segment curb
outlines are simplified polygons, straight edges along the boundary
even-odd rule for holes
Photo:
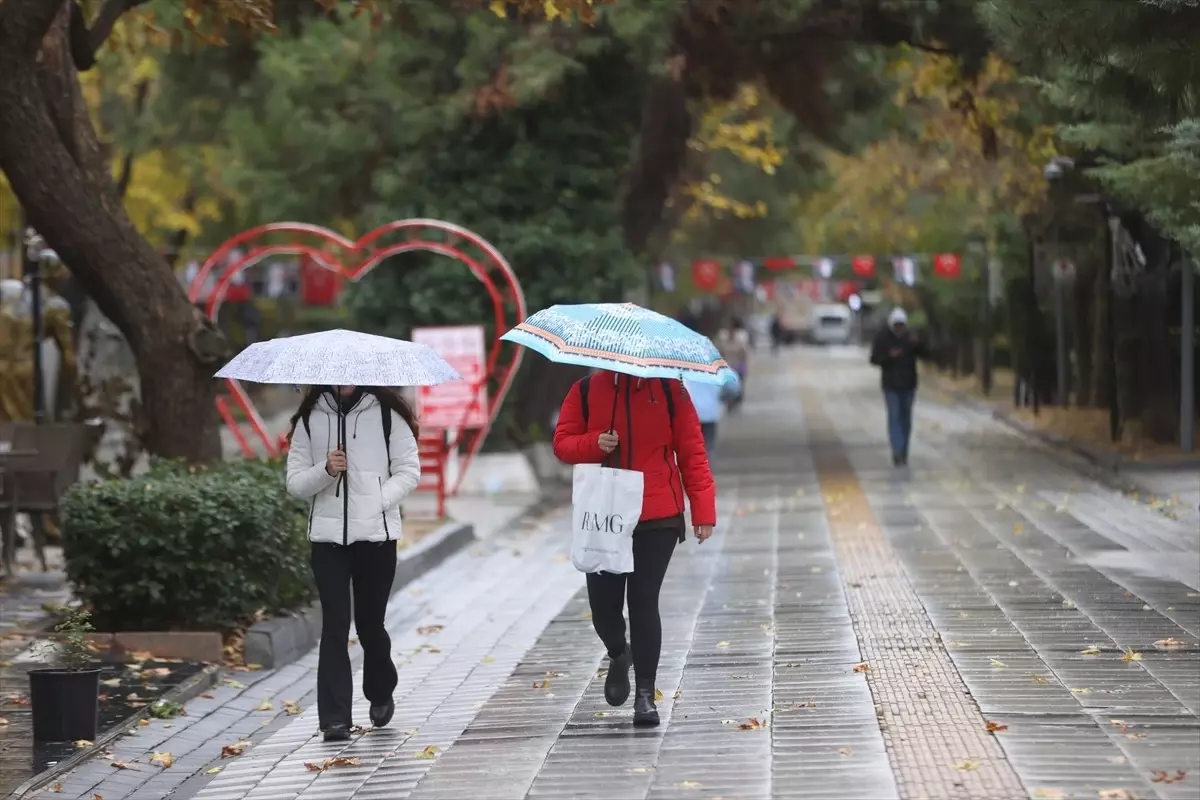
[[[277,669],[298,659],[318,644],[321,632],[321,614],[319,600],[301,612],[256,623],[247,630],[245,638],[245,661],[249,664],[256,664],[265,669]],[[473,524],[453,521],[444,524],[414,546],[399,551],[395,578],[391,590],[393,594],[445,561],[449,557],[476,540]]]
[[[105,749],[115,740],[133,728],[149,714],[149,706],[117,725],[96,740],[90,748],[80,750],[46,770],[30,778],[6,796],[11,800],[18,800],[40,790]],[[182,705],[216,685],[220,667],[214,665],[205,668],[163,695],[160,699]]]
[[[1200,458],[1185,460],[1173,463],[1169,466],[1131,462],[1118,454],[1098,452],[1069,438],[1046,432],[1026,424],[1009,413],[975,397],[956,390],[935,386],[934,390],[954,402],[990,417],[1016,433],[1043,445],[1059,456],[1072,456],[1083,461],[1093,476],[1113,489],[1123,493],[1136,491],[1143,497],[1166,500],[1165,496],[1149,491],[1132,477],[1139,469],[1174,468],[1182,470],[1200,468]]]

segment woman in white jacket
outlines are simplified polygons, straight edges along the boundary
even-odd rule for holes
[[[287,466],[287,489],[291,494],[310,501],[308,533],[311,544],[311,564],[321,603],[323,624],[318,667],[318,714],[325,741],[349,740],[352,725],[353,685],[348,643],[352,607],[355,626],[363,652],[363,691],[370,704],[369,714],[373,726],[384,727],[393,717],[397,674],[384,621],[396,567],[396,544],[402,534],[399,504],[416,487],[421,473],[417,446],[418,426],[412,410],[398,394],[386,389],[346,386],[310,388],[293,419]]]

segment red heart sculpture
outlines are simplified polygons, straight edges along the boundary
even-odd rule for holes
[[[273,255],[303,255],[350,281],[358,281],[388,257],[414,251],[433,252],[453,258],[467,266],[488,292],[492,301],[496,334],[506,331],[528,316],[522,288],[510,265],[493,245],[469,230],[442,221],[427,219],[410,219],[387,223],[354,242],[329,229],[305,223],[275,223],[254,228],[231,237],[212,253],[191,282],[188,298],[196,304],[212,272],[221,270],[206,306],[207,315],[214,321],[234,279],[247,268]],[[458,472],[458,484],[481,446],[516,375],[523,353],[522,347],[504,348],[497,337],[489,348],[484,383],[498,377],[497,391],[489,393],[485,426],[472,438]],[[264,421],[240,383],[232,380],[226,382],[232,395],[245,412],[270,456],[278,455],[280,446],[269,438]],[[246,456],[253,457],[256,453],[235,424],[230,426]],[[217,403],[228,423],[231,419],[223,397]],[[505,312],[511,303],[516,318],[510,320]],[[478,256],[463,249],[463,245],[472,245]],[[245,253],[230,261],[230,257],[239,248]],[[501,364],[501,353],[507,350],[509,359]],[[500,286],[491,273],[500,273]],[[455,494],[457,484],[446,493]]]

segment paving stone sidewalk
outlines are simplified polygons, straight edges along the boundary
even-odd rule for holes
[[[395,598],[388,617],[401,677],[396,721],[344,745],[324,745],[317,737],[313,695],[315,655],[241,690],[227,685],[168,727],[156,721],[116,748],[137,769],[120,771],[96,761],[72,774],[57,797],[226,800],[391,800],[395,798],[727,798],[905,798],[1196,798],[1200,792],[1200,595],[1186,566],[1200,557],[1195,530],[1065,467],[1051,452],[972,410],[920,401],[912,469],[890,466],[877,380],[859,350],[798,351],[755,361],[750,395],[741,412],[722,423],[716,456],[722,519],[713,541],[679,547],[663,590],[662,726],[634,731],[628,707],[611,709],[602,698],[605,657],[591,627],[581,578],[567,561],[563,514],[503,533],[456,557]],[[219,761],[220,747],[251,734],[254,743],[240,756]],[[146,763],[155,748],[178,757],[169,771]],[[304,710],[294,717],[278,714],[284,699],[297,699]],[[308,767],[337,756],[351,760],[316,773]],[[254,711],[266,699],[275,711]]]

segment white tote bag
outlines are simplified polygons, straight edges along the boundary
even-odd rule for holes
[[[582,572],[632,573],[634,569],[633,534],[641,513],[644,486],[642,472],[606,467],[596,464],[581,464],[574,467],[572,504],[573,508],[571,558],[575,567]]]

